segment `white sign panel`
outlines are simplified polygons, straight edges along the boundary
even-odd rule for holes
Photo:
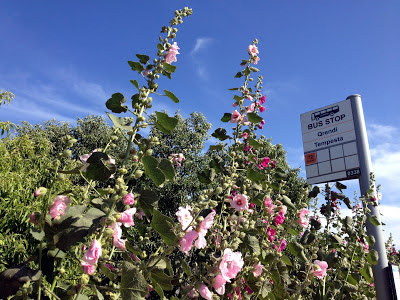
[[[356,178],[360,175],[359,163],[352,109],[350,99],[343,101],[308,112],[301,115],[301,120],[303,144],[305,158],[307,181],[310,184],[323,183],[332,181]]]

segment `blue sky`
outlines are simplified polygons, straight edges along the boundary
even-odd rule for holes
[[[396,0],[346,0],[324,1],[320,0],[288,1],[269,0],[241,1],[204,0],[192,1],[177,0],[173,1],[21,1],[2,0],[0,4],[0,88],[12,91],[17,96],[10,106],[0,108],[0,120],[9,120],[17,123],[23,120],[35,123],[54,118],[60,121],[73,121],[89,114],[104,114],[106,101],[114,92],[121,92],[129,99],[134,91],[129,79],[139,79],[138,74],[131,71],[126,61],[135,59],[136,52],[154,57],[160,29],[172,18],[174,10],[185,6],[192,7],[194,12],[179,28],[176,41],[181,49],[178,56],[177,69],[172,81],[162,79],[160,87],[174,92],[182,101],[177,105],[165,98],[155,99],[154,106],[157,110],[167,110],[172,114],[178,108],[185,117],[194,111],[203,112],[216,129],[221,126],[220,119],[224,112],[232,112],[233,92],[226,89],[240,86],[242,81],[233,77],[240,69],[241,58],[247,58],[247,46],[257,37],[259,41],[260,61],[258,65],[264,78],[263,92],[267,95],[267,110],[264,114],[266,124],[261,133],[272,138],[274,143],[281,143],[288,152],[290,166],[304,168],[300,121],[300,114],[344,99],[351,94],[358,94],[362,96],[374,170],[383,195],[382,206],[383,220],[387,223],[386,232],[391,231],[400,247],[400,205],[397,198],[400,175],[400,83],[400,2]],[[357,189],[357,181],[349,182],[352,190]]]

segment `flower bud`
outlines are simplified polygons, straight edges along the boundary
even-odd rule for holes
[[[108,237],[113,236],[114,232],[114,229],[113,229],[109,227],[107,227],[104,231],[104,236]]]
[[[141,170],[136,170],[134,174],[135,179],[138,179],[143,175],[143,171]]]
[[[147,149],[145,153],[145,155],[151,156],[153,152],[153,150],[151,149]]]
[[[66,158],[70,157],[72,155],[72,151],[70,150],[64,150],[62,156]]]
[[[127,169],[125,168],[121,168],[119,171],[119,173],[123,175],[127,173]]]
[[[87,285],[85,284],[89,283],[90,278],[89,275],[84,273],[85,274],[82,274],[80,282],[84,285]]]
[[[44,187],[40,187],[34,192],[34,196],[37,197],[45,195],[47,193],[47,189]]]

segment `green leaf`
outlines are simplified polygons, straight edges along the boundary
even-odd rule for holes
[[[147,63],[150,59],[150,57],[146,55],[138,54],[136,54],[136,57],[139,58],[140,63],[143,64],[147,64]]]
[[[239,101],[243,99],[244,98],[237,95],[234,95],[233,99],[237,101]]]
[[[139,75],[143,70],[144,72],[144,68],[142,64],[138,62],[128,61],[128,63],[133,71],[138,71]]]
[[[46,239],[56,246],[58,248],[62,250],[68,250],[71,246],[83,241],[87,235],[93,233],[96,229],[100,227],[100,221],[106,214],[97,208],[91,208],[84,214],[87,206],[80,205],[76,205],[69,208],[64,216],[59,219],[55,219],[47,218],[44,230],[46,235]]]
[[[229,122],[231,119],[232,114],[230,113],[224,113],[224,115],[221,119],[222,122]]]
[[[218,145],[211,145],[209,148],[209,150],[222,151],[220,150],[224,149],[224,145],[220,145],[222,144]]]
[[[136,103],[139,103],[140,101],[140,96],[139,94],[135,94],[131,97],[132,101],[132,108],[134,108]]]
[[[371,249],[367,255],[367,261],[371,264],[376,265],[378,262],[379,256],[378,252],[374,249],[372,249],[372,251]]]
[[[66,254],[65,252],[61,250],[56,248],[57,249],[50,250],[46,253],[50,256],[56,258],[63,258],[67,255]]]
[[[247,178],[256,183],[261,183],[264,178],[264,176],[259,172],[255,170],[250,167],[247,170]]]
[[[292,203],[291,199],[286,196],[287,195],[282,195],[282,196],[281,200],[283,204],[292,209],[296,209],[295,205]]]
[[[305,261],[307,260],[304,253],[304,249],[302,245],[296,242],[291,242],[288,244],[288,248],[290,253],[303,261]]]
[[[164,90],[165,93],[167,97],[168,97],[176,103],[179,103],[179,99],[175,96],[175,94],[167,90]]]
[[[137,81],[138,80],[130,80],[130,81],[139,91],[140,87],[139,89],[139,85]]]
[[[121,299],[128,300],[135,300],[144,299],[148,292],[148,284],[146,280],[138,268],[134,265],[128,262],[124,261],[122,265],[122,271],[120,287]]]
[[[191,269],[189,265],[186,261],[187,260],[183,260],[182,261],[181,260],[182,266],[184,273],[190,277],[192,276],[192,274]]]
[[[174,73],[177,67],[173,65],[166,63],[163,64],[166,71],[170,73]]]
[[[363,277],[364,277],[367,282],[372,283],[374,282],[372,268],[368,265],[366,266],[363,267],[365,268],[360,269],[360,272]]]
[[[167,78],[171,79],[171,73],[168,72],[164,70],[162,70],[162,75],[167,77]]]
[[[206,184],[210,184],[213,180],[215,176],[216,173],[214,168],[210,169],[205,169],[204,171],[196,173],[198,178],[200,182]]]
[[[231,88],[227,90],[236,91],[234,90],[239,90],[239,88]]]
[[[86,177],[89,179],[99,181],[104,181],[108,180],[111,176],[113,174],[116,172],[116,168],[115,164],[108,163],[109,159],[108,155],[102,152],[95,152],[91,154],[91,156],[86,160],[89,165],[86,170]]]
[[[294,236],[298,236],[301,232],[302,231],[296,230],[293,228],[289,228],[288,232],[292,235]]]
[[[112,111],[112,112],[117,113],[125,112],[128,110],[127,106],[123,105],[122,104],[126,102],[126,100],[122,93],[114,93],[111,98],[109,98],[106,102],[106,107]]]
[[[163,133],[167,134],[171,134],[172,132],[175,128],[178,122],[178,119],[173,117],[169,117],[166,113],[158,112],[156,112],[157,119],[156,124],[157,128],[161,130]]]
[[[167,179],[172,180],[174,179],[175,175],[175,171],[170,160],[166,159],[161,159],[161,160],[158,166],[162,171]]]
[[[147,216],[149,216],[153,213],[153,209],[157,207],[159,199],[157,194],[153,191],[149,190],[143,190],[140,195],[138,202],[139,205],[143,210]]]
[[[157,49],[161,50],[165,50],[163,45],[159,43],[158,45],[157,43]]]
[[[346,216],[343,221],[344,227],[346,231],[348,231],[352,230],[353,226],[353,220],[351,216]]]
[[[257,256],[261,254],[261,251],[258,238],[255,236],[248,234],[245,237],[245,239],[244,244],[249,248],[250,252],[251,253]]]
[[[171,282],[173,278],[164,273],[162,270],[157,269],[153,269],[150,276],[151,276],[151,280],[157,283],[162,289],[166,291],[171,291],[173,288],[173,284],[172,286]]]
[[[223,128],[219,128],[217,129],[216,129],[212,135],[214,137],[222,141],[223,141],[227,139],[231,137],[226,134],[228,132]]]
[[[32,237],[38,241],[42,241],[45,235],[45,233],[40,229],[36,227],[32,227],[30,228],[30,232],[32,236]]]
[[[100,262],[99,261],[100,270],[101,268],[102,273],[108,277],[111,281],[114,281],[116,278],[116,274],[114,274],[107,266],[106,267],[104,263]]]
[[[168,246],[173,245],[176,239],[176,236],[174,232],[174,228],[172,219],[164,215],[156,210],[154,210],[153,213],[153,217],[151,223],[152,228],[159,233],[159,234],[166,243]]]
[[[128,131],[132,129],[131,125],[132,123],[131,121],[126,119],[122,117],[117,117],[110,113],[106,112],[111,121],[113,122],[114,126],[123,130],[127,130]]]
[[[292,266],[292,264],[290,258],[284,255],[281,257],[281,259],[286,265],[291,266]]]
[[[247,76],[250,75],[251,72],[249,66],[248,66],[243,70],[243,74]]]
[[[358,281],[355,279],[354,278],[350,273],[347,278],[347,282],[351,284],[352,285],[358,285]]]
[[[164,174],[158,166],[158,160],[155,158],[151,156],[143,156],[142,161],[144,165],[144,169],[145,173],[148,177],[152,179],[155,185],[158,186],[164,183],[166,178]]]
[[[374,246],[375,242],[376,241],[374,236],[372,235],[370,235],[366,237],[366,239],[368,243],[369,246],[372,247]]]
[[[242,72],[238,72],[234,77],[235,78],[239,78],[243,76]]]
[[[249,145],[256,149],[264,147],[264,145],[260,143],[256,140],[252,138],[248,138],[248,141]]]
[[[381,225],[381,224],[377,218],[377,217],[373,215],[369,217],[369,222],[375,226],[377,226]]]
[[[250,112],[247,114],[248,120],[252,123],[258,123],[262,121],[264,119],[258,115],[256,114],[258,113]]]

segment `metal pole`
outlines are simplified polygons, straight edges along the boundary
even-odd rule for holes
[[[370,187],[370,174],[372,171],[370,154],[362,104],[360,95],[351,95],[346,99],[350,99],[353,113],[354,123],[357,140],[357,144],[361,175],[359,180],[361,195],[365,196]],[[366,226],[368,235],[371,235],[375,237],[375,245],[372,247],[379,253],[378,264],[372,267],[377,300],[393,300],[392,296],[389,277],[387,256],[386,254],[385,243],[382,230],[382,225],[375,226],[367,220]],[[380,223],[380,217],[379,206],[373,206],[368,203],[368,207],[371,211],[371,215],[376,216]],[[373,194],[376,198],[376,191],[374,186]]]

